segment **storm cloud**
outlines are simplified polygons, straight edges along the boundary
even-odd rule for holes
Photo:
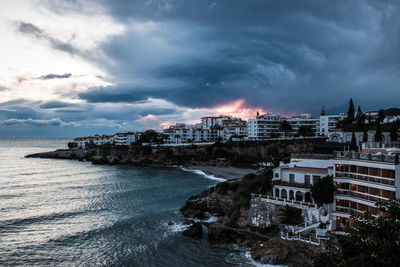
[[[77,124],[72,122],[65,122],[59,119],[41,120],[34,119],[30,118],[26,119],[9,119],[2,122],[1,124],[5,126],[19,125],[21,124],[25,125],[40,126],[60,126],[64,127],[77,126]]]
[[[68,73],[64,74],[48,74],[41,77],[39,79],[47,80],[52,79],[62,79],[69,78],[73,75],[71,73]]]
[[[74,40],[75,32],[65,27],[66,33],[37,21],[16,21],[13,31],[36,40],[42,45],[75,61],[81,60],[99,69],[103,73],[78,73],[77,69],[48,69],[33,76],[27,71],[20,71],[21,82],[34,76],[35,82],[50,85],[57,83],[57,89],[40,101],[0,104],[0,117],[1,121],[14,120],[49,120],[56,118],[64,122],[76,122],[87,127],[134,128],[155,127],[178,121],[193,121],[194,117],[213,114],[217,107],[243,100],[243,106],[252,112],[259,108],[265,111],[273,111],[283,115],[309,112],[317,116],[323,104],[328,113],[345,112],[349,97],[362,107],[363,111],[381,108],[399,107],[400,91],[400,2],[393,0],[345,0],[331,1],[309,0],[300,1],[282,0],[234,0],[230,1],[196,0],[101,0],[97,1],[75,0],[41,2],[40,7],[58,16],[91,18],[97,16],[113,23],[91,45],[85,46],[85,39]],[[97,76],[102,78],[80,84],[79,75]],[[13,85],[6,83],[0,89],[1,93],[9,92]],[[80,33],[102,29],[102,24],[95,29],[91,24]]]
[[[388,107],[398,105],[392,96],[398,94],[400,64],[398,60],[400,20],[399,3],[395,1],[336,1],[327,3],[323,1],[211,1],[155,0],[151,1],[102,1],[106,11],[117,20],[126,25],[127,30],[123,36],[115,36],[101,47],[116,64],[106,66],[117,82],[138,75],[154,81],[160,78],[169,78],[186,84],[166,91],[150,90],[145,95],[150,97],[157,96],[187,107],[209,107],[219,103],[228,102],[235,98],[244,98],[249,105],[260,106],[273,110],[301,111],[318,112],[322,104],[333,110],[343,105],[351,97],[356,98],[366,109],[384,105]],[[130,89],[129,94],[144,95],[139,85]],[[110,86],[110,101],[119,100],[114,97]],[[105,90],[98,91],[99,95],[106,95]]]
[[[47,41],[54,49],[66,52],[72,55],[76,54],[81,55],[82,53],[79,49],[70,44],[66,42],[61,41],[56,38],[53,37],[35,25],[29,22],[16,22],[17,28],[19,32],[35,37],[37,39]]]

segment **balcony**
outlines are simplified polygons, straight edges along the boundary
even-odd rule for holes
[[[368,175],[355,173],[349,172],[336,171],[335,178],[339,179],[342,178],[347,178],[354,179],[367,182],[385,185],[394,186],[395,186],[395,179],[393,178],[386,178]]]
[[[291,158],[302,159],[318,159],[325,160],[334,159],[334,155],[328,154],[292,154]]]
[[[357,192],[345,189],[340,189],[336,191],[335,195],[340,197],[341,196],[349,196],[357,199],[364,200],[371,202],[373,204],[374,204],[378,201],[383,201],[387,200],[387,198],[375,196],[370,195],[366,193]]]
[[[367,161],[380,163],[384,163],[399,164],[399,162],[398,155],[387,155],[383,154],[379,155],[369,154],[363,154],[358,152],[348,151],[338,151],[337,150],[335,159],[348,160]]]
[[[282,186],[294,187],[298,188],[311,189],[312,187],[312,185],[310,184],[299,183],[291,182],[287,182],[279,180],[275,180],[274,182],[273,180],[273,185]]]

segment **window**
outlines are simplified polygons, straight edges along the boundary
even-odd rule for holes
[[[313,175],[313,185],[319,178],[320,180],[321,176],[315,175]]]
[[[304,183],[307,185],[311,184],[310,183],[310,175],[305,175],[304,178]]]
[[[279,173],[275,172],[277,173],[274,174],[275,178],[279,178]]]
[[[295,181],[295,174],[289,174],[289,181],[290,183],[294,183]]]

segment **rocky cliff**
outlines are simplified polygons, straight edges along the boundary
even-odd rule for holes
[[[207,229],[207,239],[212,240],[233,243],[232,242],[251,247],[251,254],[254,259],[267,264],[282,264],[290,262],[292,257],[296,256],[298,260],[302,261],[306,259],[315,248],[298,242],[290,242],[280,239],[280,230],[284,227],[280,223],[277,215],[280,207],[272,204],[268,204],[262,201],[258,201],[257,198],[252,198],[251,192],[255,192],[265,190],[264,193],[270,189],[266,184],[270,184],[272,173],[268,171],[257,175],[247,175],[241,179],[227,181],[189,198],[180,210],[185,217],[201,219],[192,225],[203,224]],[[207,218],[207,214],[211,214],[217,217],[216,221],[210,223],[201,220]]]
[[[239,142],[217,143],[213,145],[196,145],[176,147],[160,146],[143,146],[139,145],[125,146],[120,146],[108,145],[100,146],[90,145],[89,148],[81,149],[59,150],[43,153],[39,153],[26,156],[29,157],[54,158],[60,159],[73,159],[77,160],[90,161],[96,164],[121,164],[144,165],[184,165],[189,164],[198,165],[202,164],[214,166],[231,166],[243,168],[254,168],[260,162],[273,162],[277,164],[282,160],[289,160],[291,153],[304,153],[321,152],[322,149],[327,152],[325,140],[321,138],[297,140],[268,141],[262,142]]]

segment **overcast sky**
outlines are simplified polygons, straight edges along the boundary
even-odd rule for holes
[[[71,136],[153,128],[161,129],[175,122],[194,123],[200,116],[227,113],[245,118],[254,117],[257,109],[263,112],[271,111],[287,116],[302,113],[317,115],[324,104],[328,113],[345,112],[350,97],[365,110],[400,106],[400,1],[364,0],[344,1],[227,0],[223,1],[193,0],[100,0],[96,1],[74,0],[0,0],[0,135],[17,136]]]

